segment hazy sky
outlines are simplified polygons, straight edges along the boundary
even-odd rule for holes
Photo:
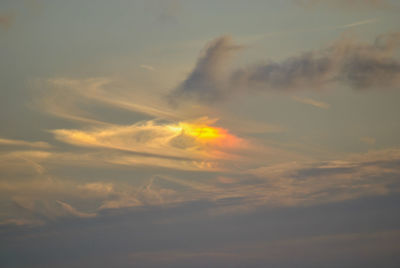
[[[75,0],[68,1],[40,0],[1,0],[0,8],[0,267],[305,267],[400,267],[400,3],[396,0],[296,0],[202,1],[156,0],[139,1]]]

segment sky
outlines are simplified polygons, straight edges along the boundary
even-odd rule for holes
[[[170,0],[70,0],[1,0],[0,8],[0,266],[5,268],[82,267],[362,267],[400,267],[400,17],[400,3],[396,0],[249,0],[188,1]]]

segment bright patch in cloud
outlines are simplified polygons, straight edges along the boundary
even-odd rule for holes
[[[182,122],[177,125],[168,126],[168,128],[180,134],[189,136],[194,138],[198,143],[203,144],[207,144],[221,146],[235,147],[240,144],[240,139],[230,134],[226,129],[218,127],[211,126],[204,123],[190,123]]]
[[[179,162],[178,166],[182,166],[182,162],[191,163],[192,168],[200,169],[210,167],[209,161],[226,160],[232,158],[236,149],[243,148],[244,142],[243,140],[229,133],[229,131],[221,127],[216,127],[211,125],[214,121],[202,118],[192,122],[161,123],[153,120],[126,126],[113,126],[88,130],[64,129],[59,129],[53,131],[57,139],[67,143],[85,147],[93,147],[106,148],[135,153],[135,155],[128,156],[129,164],[134,157],[134,163],[144,165],[149,164],[154,165],[154,158],[160,159],[160,166],[175,168],[177,165],[173,162]],[[110,162],[117,163],[126,162],[127,158],[114,159]],[[205,160],[207,163],[204,167]]]

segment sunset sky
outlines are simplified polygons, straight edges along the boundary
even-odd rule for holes
[[[1,0],[0,9],[0,268],[86,267],[305,267],[400,267],[400,2],[396,0],[187,0],[115,0]]]

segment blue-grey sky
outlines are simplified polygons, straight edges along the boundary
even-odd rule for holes
[[[351,267],[398,267],[400,263],[400,219],[399,215],[400,183],[400,29],[400,4],[395,0],[180,1],[174,0],[122,1],[90,0],[80,1],[2,0],[0,7],[0,267]]]

